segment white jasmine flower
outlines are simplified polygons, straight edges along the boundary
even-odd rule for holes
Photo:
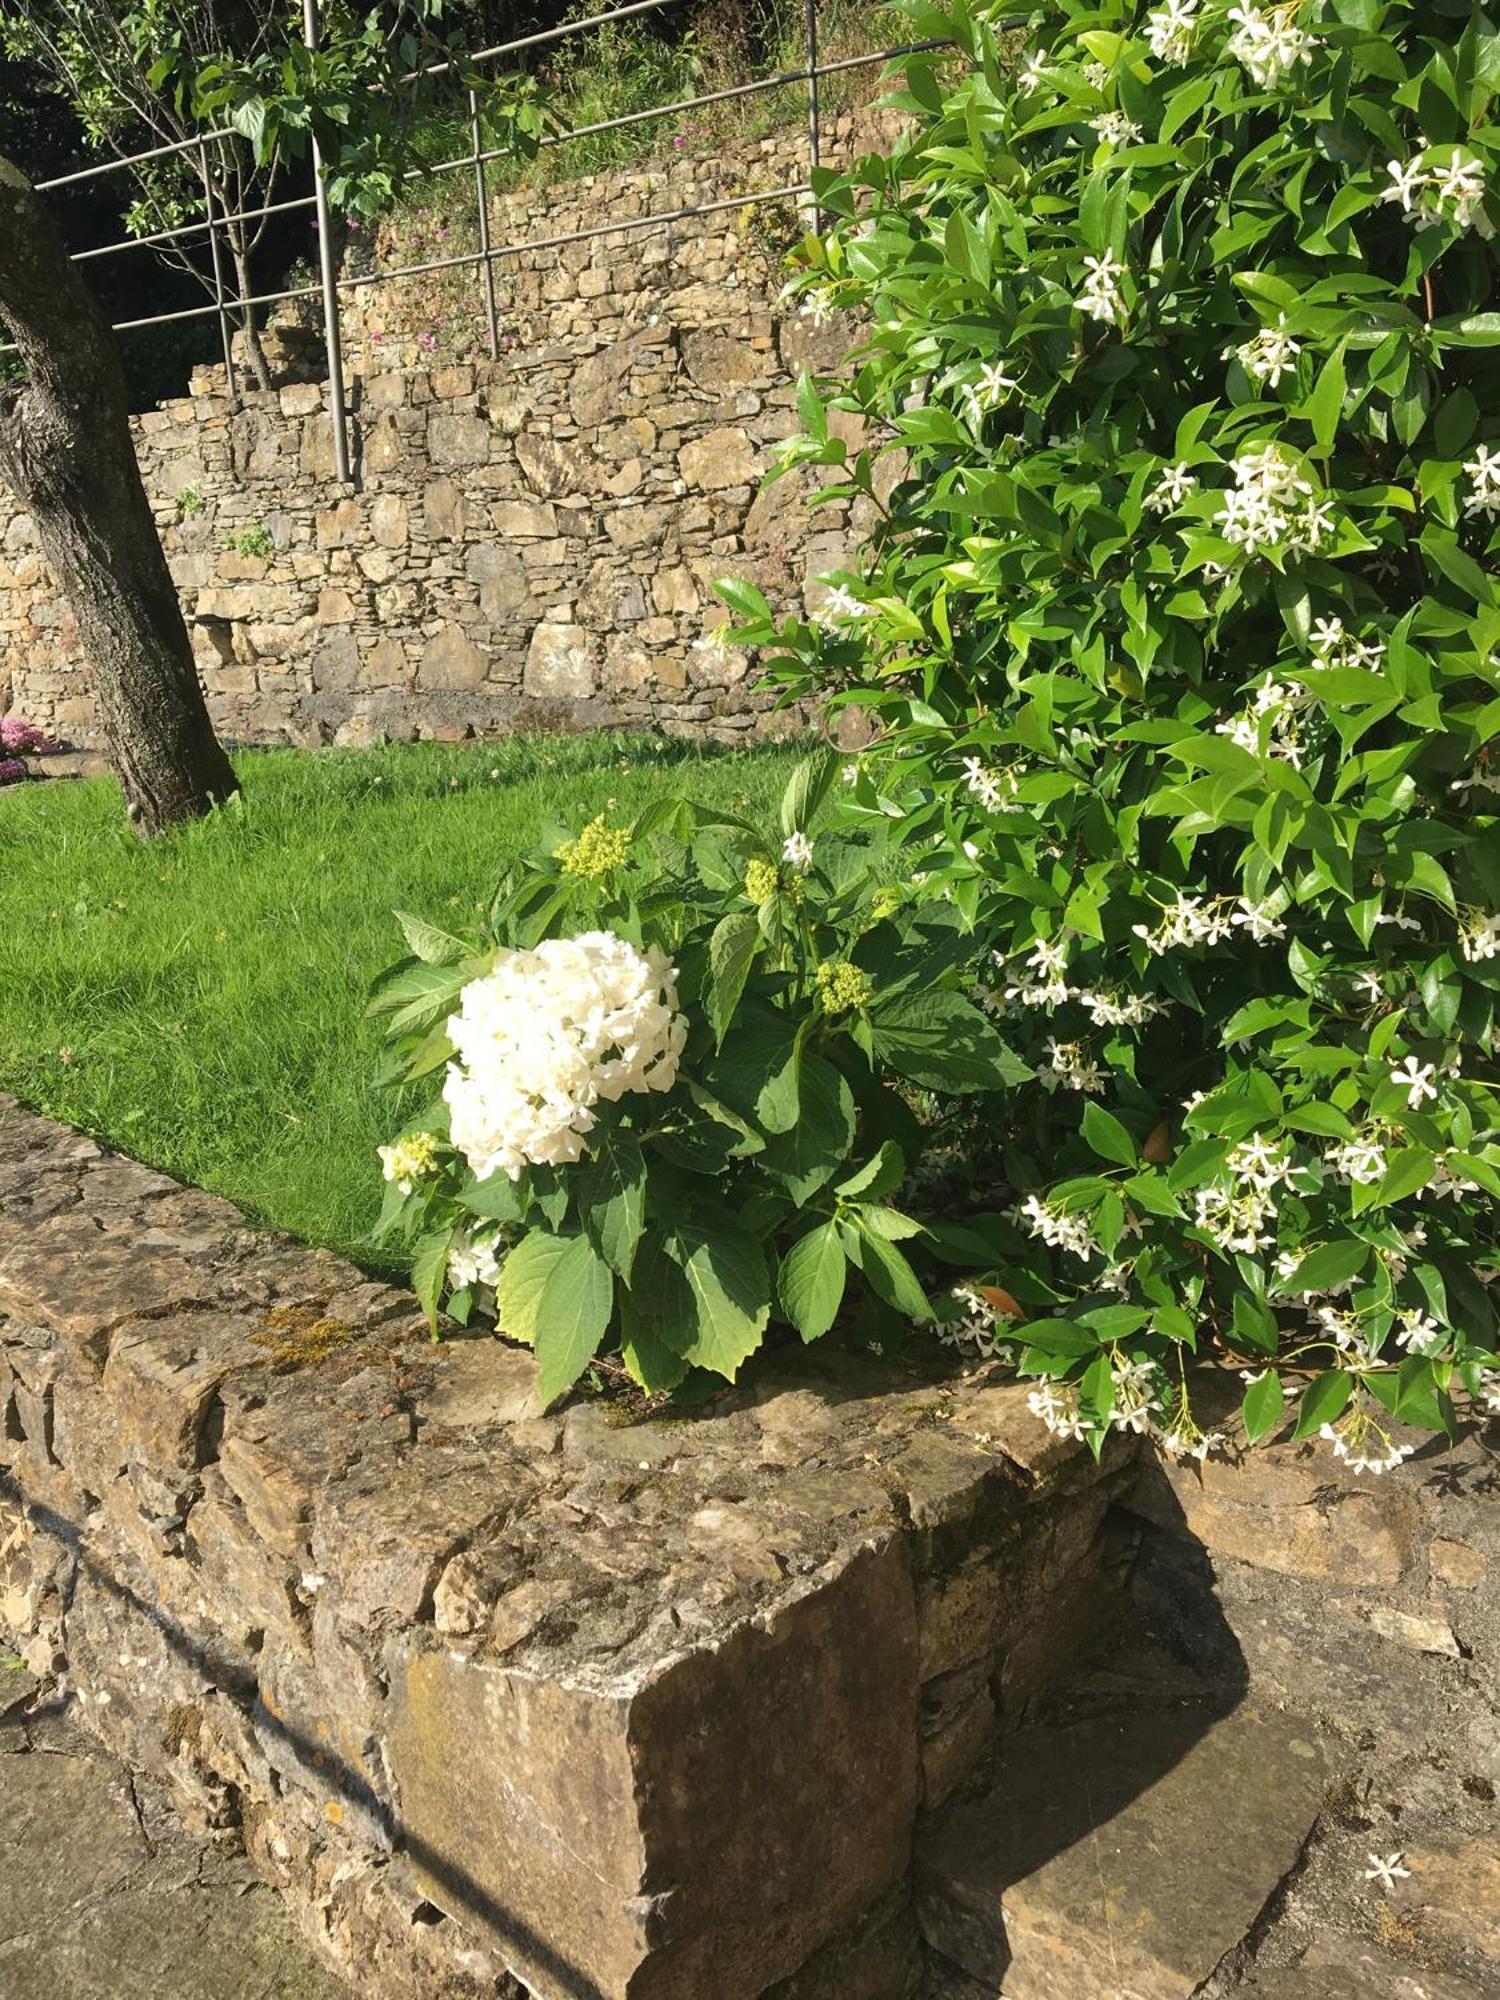
[[[977,430],[990,410],[997,407],[1020,386],[1018,382],[1005,374],[997,362],[983,365],[975,381],[964,389],[964,404],[972,426]]]
[[[1082,313],[1104,323],[1118,324],[1124,315],[1125,303],[1119,283],[1126,269],[1112,250],[1107,249],[1099,256],[1085,255],[1083,260],[1087,273],[1083,287],[1075,300],[1075,306]]]
[[[962,761],[965,774],[965,788],[989,810],[997,811],[1015,802],[1018,788],[1014,774],[1008,771],[1002,772],[986,766],[978,756],[967,756]]]
[[[1064,1439],[1082,1439],[1088,1434],[1079,1414],[1076,1387],[1047,1383],[1029,1393],[1026,1401],[1031,1413],[1042,1421],[1050,1432]]]
[[[1198,0],[1167,0],[1165,4],[1148,15],[1145,24],[1145,33],[1151,52],[1159,61],[1180,65],[1188,60],[1198,22],[1197,13]]]
[[[1026,965],[1049,978],[1059,976],[1067,970],[1068,944],[1066,940],[1051,942],[1040,939],[1035,941],[1032,951],[1025,960]]]
[[[812,622],[829,629],[840,623],[873,616],[872,608],[853,595],[847,587],[841,584],[833,584],[827,588],[823,603],[813,615]]]
[[[1086,1218],[1055,1209],[1038,1196],[1032,1193],[1021,1202],[1016,1212],[1018,1221],[1033,1235],[1038,1236],[1051,1247],[1063,1249],[1085,1260],[1102,1253]]]
[[[1042,51],[1028,51],[1021,63],[1018,73],[1018,79],[1021,90],[1027,94],[1040,87],[1045,78],[1047,70],[1047,57]]]
[[[1164,467],[1156,484],[1144,500],[1144,506],[1150,511],[1161,514],[1168,514],[1179,510],[1187,498],[1197,490],[1198,480],[1183,464]]]
[[[1464,514],[1493,516],[1500,512],[1500,452],[1481,444],[1476,449],[1474,457],[1464,463],[1462,469],[1471,483],[1471,491],[1464,501]]]
[[[1479,962],[1491,959],[1500,954],[1500,916],[1471,912],[1467,918],[1460,937],[1461,952],[1466,961]]]
[[[1044,1087],[1054,1091],[1060,1088],[1091,1094],[1102,1093],[1104,1086],[1103,1074],[1096,1063],[1088,1057],[1080,1044],[1048,1040],[1044,1045],[1044,1052],[1049,1056],[1049,1065],[1038,1069],[1035,1074]]]
[[[1228,18],[1237,28],[1227,45],[1227,54],[1241,65],[1262,90],[1272,90],[1296,65],[1307,63],[1317,41],[1294,23],[1290,8],[1278,5],[1264,11],[1250,3],[1230,8]]]
[[[1091,60],[1082,66],[1082,73],[1086,82],[1095,90],[1103,90],[1108,83],[1110,74],[1109,66],[1100,61]]]
[[[1408,1108],[1415,1110],[1427,1099],[1436,1099],[1438,1094],[1434,1079],[1436,1072],[1434,1064],[1419,1064],[1415,1057],[1408,1056],[1402,1066],[1391,1070],[1390,1080],[1406,1089]]]
[[[500,949],[491,972],[466,986],[446,1029],[458,1058],[448,1069],[442,1094],[450,1109],[453,1142],[481,1181],[499,1170],[517,1180],[527,1164],[563,1164],[583,1157],[599,1100],[614,1102],[629,1093],[670,1090],[688,1034],[686,1018],[677,1011],[675,970],[658,948],[644,953],[610,932],[590,932],[571,939],[545,940],[530,950]]]
[[[1446,1332],[1439,1322],[1420,1310],[1410,1309],[1399,1313],[1397,1317],[1397,1345],[1418,1356],[1430,1356],[1438,1352],[1446,1342]]]
[[[1104,142],[1116,147],[1130,144],[1142,136],[1141,127],[1120,110],[1107,110],[1090,121],[1092,128]]]
[[[1279,446],[1274,443],[1255,448],[1230,462],[1236,485],[1225,492],[1215,524],[1223,538],[1243,548],[1248,557],[1291,539],[1313,496],[1313,488]]]
[[[1297,356],[1301,353],[1300,344],[1286,332],[1284,317],[1275,328],[1262,328],[1247,342],[1230,351],[1253,379],[1275,388],[1284,374],[1295,372]]]
[[[811,867],[813,856],[813,843],[804,832],[798,831],[787,837],[783,844],[782,857],[787,865],[801,872],[805,872]]]
[[[1364,1874],[1364,1880],[1378,1882],[1382,1890],[1387,1892],[1394,1888],[1399,1879],[1409,1879],[1411,1871],[1403,1865],[1404,1855],[1399,1852],[1383,1857],[1370,1852],[1366,1860],[1371,1864]]]

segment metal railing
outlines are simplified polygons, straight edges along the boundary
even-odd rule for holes
[[[799,89],[805,93],[807,178],[761,190],[636,217],[617,218],[589,228],[501,243],[492,242],[488,166],[507,157],[506,148],[484,146],[479,92],[468,90],[468,152],[408,171],[406,181],[421,181],[463,171],[473,174],[480,243],[472,252],[341,277],[323,164],[313,149],[314,192],[256,207],[219,211],[214,200],[210,148],[248,144],[235,130],[220,128],[37,183],[37,192],[51,193],[174,157],[191,159],[202,184],[205,212],[200,219],[145,235],[129,235],[73,254],[73,262],[83,264],[136,251],[207,241],[211,271],[198,274],[212,295],[210,304],[113,322],[116,333],[216,317],[232,407],[240,401],[233,336],[258,310],[308,299],[320,300],[336,478],[347,485],[351,471],[342,351],[340,294],[374,284],[445,271],[475,269],[481,274],[486,341],[492,360],[501,353],[496,267],[499,260],[757,205],[812,195],[811,170],[822,163],[822,81],[944,46],[931,40],[863,51],[828,62],[820,60],[818,0],[802,0],[804,61],[799,67],[544,136],[541,147],[561,146],[771,92]],[[224,250],[227,230],[308,209],[314,213],[318,239],[319,282],[262,292],[236,290],[227,281]],[[462,59],[472,67],[520,55],[623,20],[662,13],[689,0],[630,0],[592,15],[480,50]],[[305,41],[316,49],[320,29],[318,0],[303,0]],[[449,73],[453,63],[434,63],[411,73],[406,82]]]

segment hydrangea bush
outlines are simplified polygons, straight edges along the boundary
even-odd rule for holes
[[[775,619],[751,588],[725,585],[742,641],[765,649],[783,689],[865,709],[878,732],[845,810],[921,853],[926,891],[969,925],[974,986],[1027,1063],[1028,1083],[978,1102],[975,1130],[1011,1191],[1009,1233],[989,1276],[1023,1316],[1009,1331],[1046,1420],[1099,1442],[1111,1426],[1153,1431],[1174,1452],[1209,1448],[1188,1396],[1195,1353],[1243,1375],[1241,1426],[1251,1441],[1290,1423],[1366,1471],[1400,1461],[1397,1422],[1440,1431],[1467,1400],[1500,1411],[1495,1295],[1500,1149],[1494,1010],[1500,979],[1500,602],[1494,560],[1500,500],[1500,318],[1495,238],[1499,37],[1468,0],[1244,0],[1054,0],[1034,11],[1019,54],[993,7],[908,5],[914,36],[950,38],[960,54],[908,64],[909,140],[817,189],[829,227],[803,247],[800,286],[815,311],[855,311],[870,332],[826,397],[803,384],[800,437],[783,454],[879,510],[873,538],[816,623]],[[830,429],[827,404],[865,418],[878,445],[856,451]]]
[[[942,1178],[945,1108],[1022,1070],[980,1005],[960,990],[973,945],[959,917],[893,884],[889,837],[880,825],[837,838],[815,830],[837,764],[825,754],[797,768],[775,831],[680,801],[655,804],[628,828],[602,816],[515,872],[496,894],[484,939],[466,942],[411,916],[401,919],[413,954],[380,985],[371,1008],[387,1025],[391,1084],[441,1086],[381,1155],[388,1185],[378,1236],[409,1245],[416,1288],[432,1317],[484,1315],[536,1349],[543,1402],[563,1392],[602,1354],[613,1355],[644,1390],[673,1390],[696,1368],[730,1379],[774,1326],[810,1342],[844,1319],[866,1341],[897,1338],[911,1321],[953,1323],[987,1307],[979,1292],[951,1299],[954,1272],[994,1263],[997,1219],[978,1211],[959,1224],[917,1207]]]

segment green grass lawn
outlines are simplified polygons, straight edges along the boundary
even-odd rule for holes
[[[362,1015],[370,981],[405,950],[391,910],[404,907],[461,930],[511,859],[531,847],[549,818],[577,827],[613,802],[623,817],[666,791],[764,810],[774,805],[795,757],[788,749],[718,752],[633,736],[599,735],[327,753],[253,752],[236,760],[244,787],[241,805],[147,847],[125,832],[117,787],[104,781],[0,791],[0,1088],[160,1168],[231,1198],[258,1219],[353,1255],[380,1206],[376,1144],[389,1137],[394,1105],[370,1088],[379,1036]]]

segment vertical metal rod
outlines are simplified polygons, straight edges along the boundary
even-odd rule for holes
[[[340,483],[348,484],[351,478],[346,405],[344,389],[340,314],[329,205],[320,149],[314,136],[312,152],[324,317],[325,344],[329,386],[329,404],[333,438],[335,476]],[[316,51],[319,44],[318,0],[304,0],[304,40],[309,51]]]
[[[817,0],[805,0],[805,32],[808,92],[808,136],[810,169],[816,169],[821,163],[821,123],[819,45],[817,11]],[[815,231],[821,232],[822,222],[821,211],[814,195],[812,203],[812,220]]]
[[[470,118],[478,214],[479,237],[485,294],[488,341],[491,361],[499,360],[499,341],[496,287],[491,251],[490,225],[487,198],[487,185],[477,91],[471,89],[469,93]]]
[[[217,218],[215,212],[207,143],[200,142],[199,154],[200,172],[203,184],[217,306],[229,398],[232,408],[238,405],[237,379],[233,360],[231,327],[226,304],[226,293]]]

